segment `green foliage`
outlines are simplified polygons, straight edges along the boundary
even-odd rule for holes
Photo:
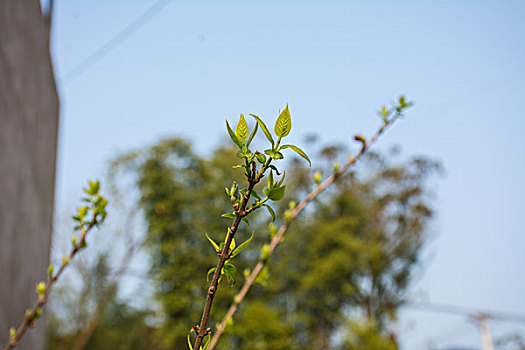
[[[285,108],[280,114],[277,120],[276,121],[274,130],[276,135],[280,138],[282,137],[286,137],[290,132],[291,131],[292,123],[289,110],[288,107],[288,103]]]
[[[335,332],[348,325],[348,311],[356,313],[372,324],[365,333],[388,340],[388,329],[404,299],[404,293],[419,262],[419,255],[425,240],[426,226],[432,215],[426,184],[428,177],[438,168],[435,163],[424,158],[414,158],[404,163],[390,164],[387,159],[376,154],[370,154],[361,172],[345,177],[320,200],[312,203],[307,216],[292,225],[286,241],[272,256],[272,263],[256,278],[259,284],[241,307],[241,316],[231,328],[219,349],[327,349]],[[205,294],[205,271],[211,277],[215,270],[216,256],[210,253],[209,242],[217,253],[223,250],[228,232],[225,223],[235,219],[246,192],[244,186],[246,173],[253,175],[265,168],[268,184],[258,183],[247,201],[247,209],[255,213],[250,217],[252,232],[248,232],[246,226],[239,226],[235,236],[241,244],[228,247],[231,255],[220,272],[225,281],[233,285],[239,278],[237,271],[245,270],[260,258],[269,259],[269,247],[264,243],[277,232],[273,224],[268,231],[268,217],[259,215],[257,209],[265,205],[276,224],[282,223],[295,205],[288,203],[304,196],[322,181],[321,170],[334,168],[334,160],[347,158],[342,149],[334,148],[328,156],[312,157],[317,165],[312,171],[296,162],[289,162],[287,185],[279,169],[271,163],[284,157],[282,150],[291,149],[310,164],[310,158],[300,149],[292,145],[280,145],[281,138],[290,133],[289,109],[285,108],[280,114],[275,127],[275,139],[261,119],[253,114],[256,123],[251,133],[242,116],[234,132],[227,121],[227,131],[236,149],[220,148],[204,158],[194,153],[189,142],[181,139],[167,139],[143,150],[122,157],[114,163],[115,173],[134,178],[140,193],[140,203],[147,227],[147,240],[152,260],[152,272],[155,276],[157,295],[164,321],[159,332],[162,348],[187,349],[188,321],[199,319]],[[236,291],[231,288],[222,288],[215,295],[211,325],[221,317]],[[262,130],[270,146],[262,152],[250,149],[258,129]],[[242,161],[232,169],[231,159],[236,156]],[[204,239],[203,232],[214,232],[215,241],[208,237]],[[352,344],[358,344],[350,333],[344,337]],[[225,240],[219,240],[216,233],[225,231]],[[266,204],[273,199],[273,208]],[[398,111],[394,106],[389,115]],[[218,190],[222,184],[226,193]]]
[[[393,334],[383,334],[381,331],[373,321],[369,320],[362,321],[350,320],[347,324],[347,328],[348,330],[344,338],[342,349],[347,350],[377,349],[386,350],[398,350],[399,347]]]
[[[236,127],[236,131],[235,133],[238,139],[241,143],[248,139],[249,131],[248,126],[243,114],[242,113],[239,121]]]

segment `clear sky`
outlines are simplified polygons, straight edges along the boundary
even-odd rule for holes
[[[448,175],[435,184],[437,215],[425,254],[426,270],[410,293],[415,297],[426,301],[525,314],[525,232],[523,221],[525,210],[525,13],[525,1],[434,1],[284,2],[171,2],[120,45],[89,67],[84,73],[65,80],[60,79],[155,2],[151,1],[60,1],[56,1],[52,47],[61,98],[61,115],[56,197],[58,212],[79,195],[79,189],[88,178],[100,177],[106,161],[116,153],[152,143],[161,136],[181,135],[193,138],[201,154],[215,147],[224,135],[224,118],[235,118],[241,113],[255,113],[271,119],[288,101],[294,122],[292,137],[298,142],[308,133],[317,133],[326,141],[348,142],[353,132],[371,133],[379,122],[374,114],[380,105],[403,93],[417,104],[381,141],[383,148],[398,143],[406,153],[430,155],[442,161]],[[477,327],[462,317],[407,310],[402,313],[399,328],[404,349],[421,349],[432,343],[440,348],[452,345],[480,346]],[[490,322],[494,337],[516,329],[525,335],[525,324]]]

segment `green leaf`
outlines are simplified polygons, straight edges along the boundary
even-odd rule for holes
[[[201,349],[206,350],[208,347],[210,343],[211,339],[211,335],[208,335],[208,337],[205,344],[201,347]]]
[[[228,261],[226,261],[223,268],[224,268],[224,271],[227,272],[234,274],[238,273],[237,272],[237,269],[235,265],[234,265]]]
[[[250,238],[238,246],[232,253],[232,258],[236,256],[244,250],[251,242],[254,236],[254,231],[252,231],[252,234]]]
[[[228,250],[233,251],[235,249],[236,245],[235,239],[233,237],[232,240],[230,244],[230,249]]]
[[[272,222],[274,222],[276,217],[274,210],[268,205],[266,204],[263,205],[265,206],[272,217]]]
[[[254,129],[251,134],[247,142],[246,147],[248,148],[250,145],[258,129],[258,123],[256,123]]]
[[[303,150],[302,150],[298,147],[294,145],[284,145],[279,148],[281,149],[285,149],[289,148],[296,152],[298,154],[303,158],[308,161],[308,162],[311,168],[311,162],[309,158]]]
[[[273,175],[272,171],[270,171],[268,179],[268,188],[273,188],[274,184],[273,179]]]
[[[279,160],[284,158],[283,154],[280,152],[274,152],[272,156],[270,157],[275,160]]]
[[[219,251],[220,250],[218,244],[217,246],[216,242],[212,241],[214,240],[210,238],[206,232],[206,236],[207,238],[215,249],[217,251]]]
[[[231,284],[231,286],[234,286],[235,285],[237,280],[234,274],[233,274],[229,272],[225,272],[225,274],[228,280]]]
[[[282,184],[285,178],[285,172],[284,170],[283,175],[279,181],[276,185],[275,187],[281,187]]]
[[[224,275],[227,277],[228,281],[230,281],[232,286],[236,283],[237,280],[236,279],[237,268],[233,264],[226,262],[223,268]]]
[[[248,139],[249,133],[248,125],[247,124],[243,114],[241,114],[240,119],[236,127],[236,129],[235,133],[237,137],[241,143]]]
[[[193,350],[193,346],[192,346],[190,338],[190,334],[188,334],[187,339],[188,345],[190,350]]]
[[[291,131],[292,123],[288,106],[288,103],[285,108],[280,114],[276,121],[274,130],[276,135],[280,137],[284,137],[288,135]]]
[[[216,267],[211,268],[207,273],[207,277],[206,275],[207,281],[209,281],[209,279],[210,275],[214,273],[216,269]]]
[[[251,195],[255,198],[259,200],[261,200],[261,199],[259,195],[256,191],[252,190]]]
[[[247,224],[249,226],[250,225],[248,220],[247,217],[245,217],[245,216],[240,219]]]
[[[273,169],[276,173],[277,175],[281,175],[281,174],[278,170],[274,165],[269,165],[269,168]]]
[[[285,185],[281,187],[271,188],[265,188],[264,191],[265,194],[270,200],[277,201],[281,200],[284,196],[285,192],[285,189],[286,185]]]
[[[231,128],[227,120],[226,119],[226,123],[228,134],[229,132],[230,137],[235,144],[242,150],[243,147],[241,143]]]
[[[264,164],[266,162],[266,158],[264,154],[257,152],[255,153],[257,154],[255,154],[258,161],[262,164]]]
[[[221,217],[230,218],[234,218],[237,216],[233,213],[225,213],[221,215]]]
[[[267,139],[271,142],[273,148],[274,144],[274,141],[271,134],[266,126],[262,120],[257,116],[253,114],[250,114],[251,116],[255,118],[258,124],[259,124],[263,131]]]

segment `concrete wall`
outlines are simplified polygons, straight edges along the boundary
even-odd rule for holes
[[[39,0],[0,0],[0,349],[8,341],[8,331],[11,326],[18,326],[23,319],[25,310],[33,305],[36,299],[35,286],[37,281],[46,279],[46,271],[49,260],[53,212],[58,118],[58,98],[49,53],[49,33],[47,24],[42,15]],[[45,324],[41,323],[34,329],[30,329],[20,344],[20,349],[45,349]]]

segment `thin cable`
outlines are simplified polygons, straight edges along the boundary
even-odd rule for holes
[[[61,77],[61,81],[65,84],[68,84],[75,80],[83,74],[99,61],[106,56],[146,24],[155,16],[165,9],[172,0],[158,0],[151,6],[141,14],[133,21],[112,37],[105,43],[67,72]]]
[[[474,317],[479,315],[483,315],[491,319],[521,323],[525,323],[525,314],[515,314],[502,311],[490,310],[482,310],[447,304],[437,304],[425,302],[409,302],[403,306],[406,308],[416,309],[429,312],[447,314],[452,315]]]

